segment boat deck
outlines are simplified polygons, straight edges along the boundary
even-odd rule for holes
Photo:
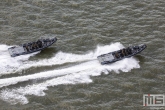
[[[121,49],[116,51],[101,55],[97,57],[100,63],[102,64],[106,64],[115,62],[121,60],[125,58],[128,58],[133,56],[139,53],[145,49],[146,47],[146,45],[140,45],[138,46],[134,46],[126,48]]]
[[[9,54],[10,52],[11,57],[13,57],[21,55],[28,54],[39,51],[45,49],[45,48],[50,46],[55,42],[58,40],[55,38],[51,38],[53,39],[39,39],[38,41],[34,42],[26,43],[22,45],[18,46],[13,46],[15,47],[8,48]]]

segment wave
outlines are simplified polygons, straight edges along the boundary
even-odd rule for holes
[[[72,53],[59,52],[53,57],[49,59],[46,59],[38,61],[26,61],[27,64],[21,65],[21,67],[17,67],[19,70],[31,67],[38,66],[52,65],[61,64],[69,62],[71,62],[86,61],[75,65],[70,66],[72,67],[63,68],[58,70],[54,70],[36,73],[34,74],[8,78],[2,79],[0,81],[0,89],[1,87],[2,89],[0,93],[0,98],[3,100],[8,102],[12,104],[16,104],[19,103],[24,104],[28,103],[28,98],[27,100],[26,95],[32,95],[43,96],[45,95],[44,90],[46,90],[51,86],[55,86],[63,84],[70,84],[87,83],[91,83],[92,81],[93,80],[89,77],[92,76],[98,76],[102,73],[107,74],[112,71],[114,71],[117,73],[121,72],[119,71],[126,72],[131,71],[131,69],[140,67],[138,61],[134,58],[133,57],[125,59],[121,61],[119,61],[110,65],[101,65],[96,59],[98,55],[106,53],[120,49],[124,47],[121,43],[114,43],[109,45],[103,46],[97,46],[96,50],[83,55],[72,54]],[[15,88],[7,88],[8,86],[17,84],[18,82],[22,83],[25,81],[33,80],[37,80],[38,79],[45,79],[45,81],[31,85],[27,85],[23,87]],[[20,65],[27,57],[22,60],[14,60]],[[3,87],[5,87],[5,89],[2,88]]]
[[[12,74],[10,73],[19,71],[19,67],[20,68],[27,63],[29,58],[32,56],[33,56],[38,53],[40,52],[36,52],[28,55],[25,55],[17,57],[11,57],[8,51],[8,48],[12,46],[2,45],[0,45],[0,70],[1,70],[0,72],[0,76],[6,74]]]
[[[33,67],[50,66],[54,65],[58,65],[70,62],[74,62],[90,60],[96,59],[98,55],[100,55],[104,53],[106,53],[117,50],[124,47],[119,43],[115,43],[110,45],[104,46],[97,46],[97,48],[94,52],[90,52],[86,54],[82,55],[79,55],[70,53],[58,52],[58,53],[54,55],[55,56],[49,59],[46,59],[38,61],[29,61],[28,59],[32,56],[33,56],[38,53],[32,54],[24,55],[16,57],[10,57],[10,56],[7,50],[10,47],[6,45],[0,45],[0,48],[4,48],[1,50],[0,51],[0,69],[3,71],[0,71],[0,75],[9,74],[13,73],[20,72],[23,70]]]

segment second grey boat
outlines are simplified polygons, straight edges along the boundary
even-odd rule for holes
[[[53,37],[55,38],[41,39],[40,39],[35,42],[26,43],[18,46],[15,46],[8,48],[9,54],[10,52],[11,57],[16,57],[16,56],[28,54],[43,50],[44,49],[47,47],[51,46],[51,45],[57,41],[57,38]]]

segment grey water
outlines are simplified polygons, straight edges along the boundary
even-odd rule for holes
[[[0,110],[70,110],[143,110],[152,109],[151,107],[143,106],[143,94],[165,94],[165,31],[165,1],[163,0],[79,0],[1,0],[0,3]],[[55,37],[59,40],[50,47],[40,52],[32,54],[11,58],[7,50],[11,46],[33,41],[34,41],[42,37]],[[96,56],[113,51],[132,45],[137,45],[139,44],[146,44],[147,48],[140,54],[131,58],[128,58],[113,64],[105,65],[101,65],[98,61]]]

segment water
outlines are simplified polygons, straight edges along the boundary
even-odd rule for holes
[[[0,109],[9,109],[20,110],[25,109],[29,110],[34,109],[50,109],[89,110],[116,110],[130,110],[135,109],[140,110],[151,109],[148,107],[143,107],[143,94],[163,94],[165,90],[164,87],[165,81],[164,69],[165,61],[165,35],[164,31],[165,27],[164,22],[165,13],[164,12],[165,1],[161,0],[156,1],[152,0],[148,1],[144,0],[137,1],[123,0],[107,0],[97,1],[91,0],[77,1],[73,0],[69,1],[61,0],[1,0],[0,3],[0,73]],[[54,45],[40,52],[13,58],[10,56],[7,50],[11,46],[35,40],[41,37],[51,37],[56,36],[58,40]],[[140,54],[134,57],[125,59],[110,65],[102,65],[97,61],[97,56],[106,53],[117,50],[130,45],[136,45],[138,44],[146,44],[147,48]]]

